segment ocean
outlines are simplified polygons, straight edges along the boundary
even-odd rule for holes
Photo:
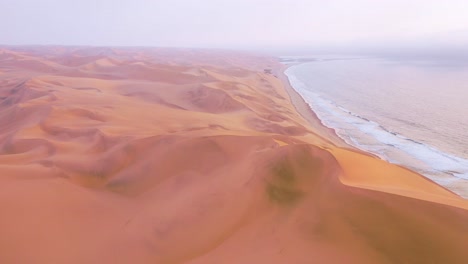
[[[378,156],[385,160],[408,168],[421,174],[467,199],[468,197],[468,65],[431,60],[416,60],[388,58],[322,56],[305,63],[295,64],[287,69],[286,73],[293,87],[305,100],[326,126],[333,128],[339,136],[349,144]]]

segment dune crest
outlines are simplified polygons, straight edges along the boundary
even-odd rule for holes
[[[160,49],[56,47],[0,48],[0,218],[0,263],[464,263],[468,257],[468,202],[454,194],[417,174],[347,146],[310,114],[299,115],[306,111],[285,82],[282,66],[273,58],[231,52]]]

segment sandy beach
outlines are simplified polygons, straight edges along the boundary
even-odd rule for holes
[[[52,47],[0,47],[0,219],[0,263],[464,263],[468,257],[468,201],[414,172],[386,162],[345,144],[332,130],[324,126],[304,101],[290,86],[284,73],[286,67],[275,58],[238,52],[180,49]]]

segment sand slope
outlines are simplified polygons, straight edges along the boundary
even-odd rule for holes
[[[282,68],[274,59],[232,52],[158,49],[54,47],[4,48],[0,50],[0,227],[0,263],[464,263],[468,257],[468,202],[411,171],[389,164],[369,155],[346,147],[332,132],[320,126],[318,121],[309,122],[296,111],[302,107],[293,97],[293,104],[283,81]]]

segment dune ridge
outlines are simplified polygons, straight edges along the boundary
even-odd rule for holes
[[[274,58],[236,52],[180,49],[57,47],[3,47],[0,51],[0,225],[0,263],[464,263],[468,257],[468,202],[416,173],[388,163],[346,145],[309,112],[288,84],[282,72],[285,68]]]

